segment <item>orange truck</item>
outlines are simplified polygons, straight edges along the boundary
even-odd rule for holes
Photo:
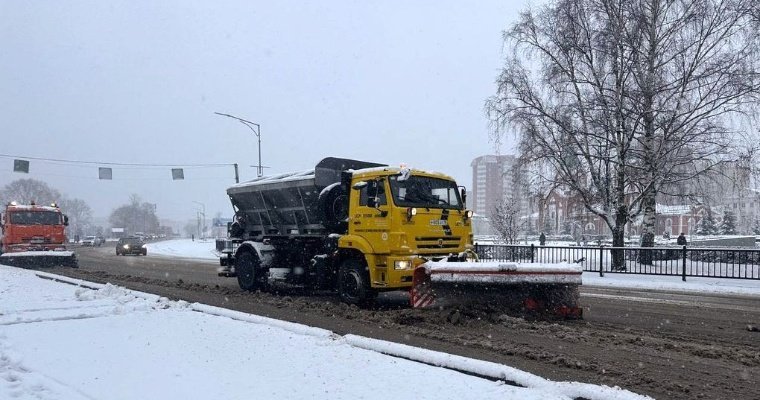
[[[0,264],[24,267],[53,266],[63,266],[78,267],[75,253],[66,249],[67,238],[64,230],[68,224],[68,217],[62,213],[59,207],[54,203],[48,206],[37,205],[33,202],[25,206],[12,201],[6,205],[5,211],[0,217],[0,226],[2,234],[0,236]]]

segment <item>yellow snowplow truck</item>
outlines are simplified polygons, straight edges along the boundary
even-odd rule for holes
[[[511,297],[517,288],[526,293],[576,293],[581,271],[571,266],[545,266],[533,272],[516,264],[503,267],[501,263],[479,262],[473,253],[472,212],[465,207],[465,190],[449,176],[439,173],[340,158],[324,158],[312,170],[265,177],[232,186],[227,190],[236,216],[229,227],[229,240],[216,244],[222,253],[220,276],[236,277],[243,290],[266,290],[271,283],[280,282],[317,289],[335,290],[345,303],[360,305],[371,304],[379,292],[397,290],[411,291],[411,306],[416,307],[432,307],[476,301],[497,301]],[[567,314],[578,313],[577,296],[563,295],[561,305],[550,300],[559,296],[535,296],[530,303],[536,308],[564,308]]]

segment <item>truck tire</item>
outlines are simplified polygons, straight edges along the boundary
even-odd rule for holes
[[[342,301],[348,304],[364,307],[371,306],[378,294],[370,287],[369,276],[365,263],[360,260],[354,259],[346,259],[341,265],[338,274],[338,281],[337,283],[338,293]]]
[[[237,258],[235,262],[235,270],[240,288],[247,291],[261,290],[265,289],[267,280],[258,257],[250,251],[243,251]]]
[[[347,227],[346,219],[348,216],[348,197],[346,192],[342,185],[336,183],[323,191],[318,198],[318,204],[319,210],[322,216],[322,223],[329,232],[343,233]]]

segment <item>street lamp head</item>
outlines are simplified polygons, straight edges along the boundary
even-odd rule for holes
[[[231,118],[237,120],[243,124],[251,130],[258,140],[258,157],[259,161],[258,164],[257,173],[258,177],[263,176],[263,169],[261,161],[261,139],[260,124],[237,117],[229,114],[223,113],[215,112],[215,114]],[[257,128],[254,130],[253,125]]]

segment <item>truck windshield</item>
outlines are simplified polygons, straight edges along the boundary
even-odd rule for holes
[[[459,193],[455,182],[443,179],[412,175],[407,180],[399,181],[397,176],[391,176],[389,180],[394,203],[398,206],[411,207],[438,208],[446,208],[461,209],[462,207]]]
[[[61,224],[60,214],[52,211],[17,211],[8,213],[10,222],[11,224],[24,225],[57,225]]]

